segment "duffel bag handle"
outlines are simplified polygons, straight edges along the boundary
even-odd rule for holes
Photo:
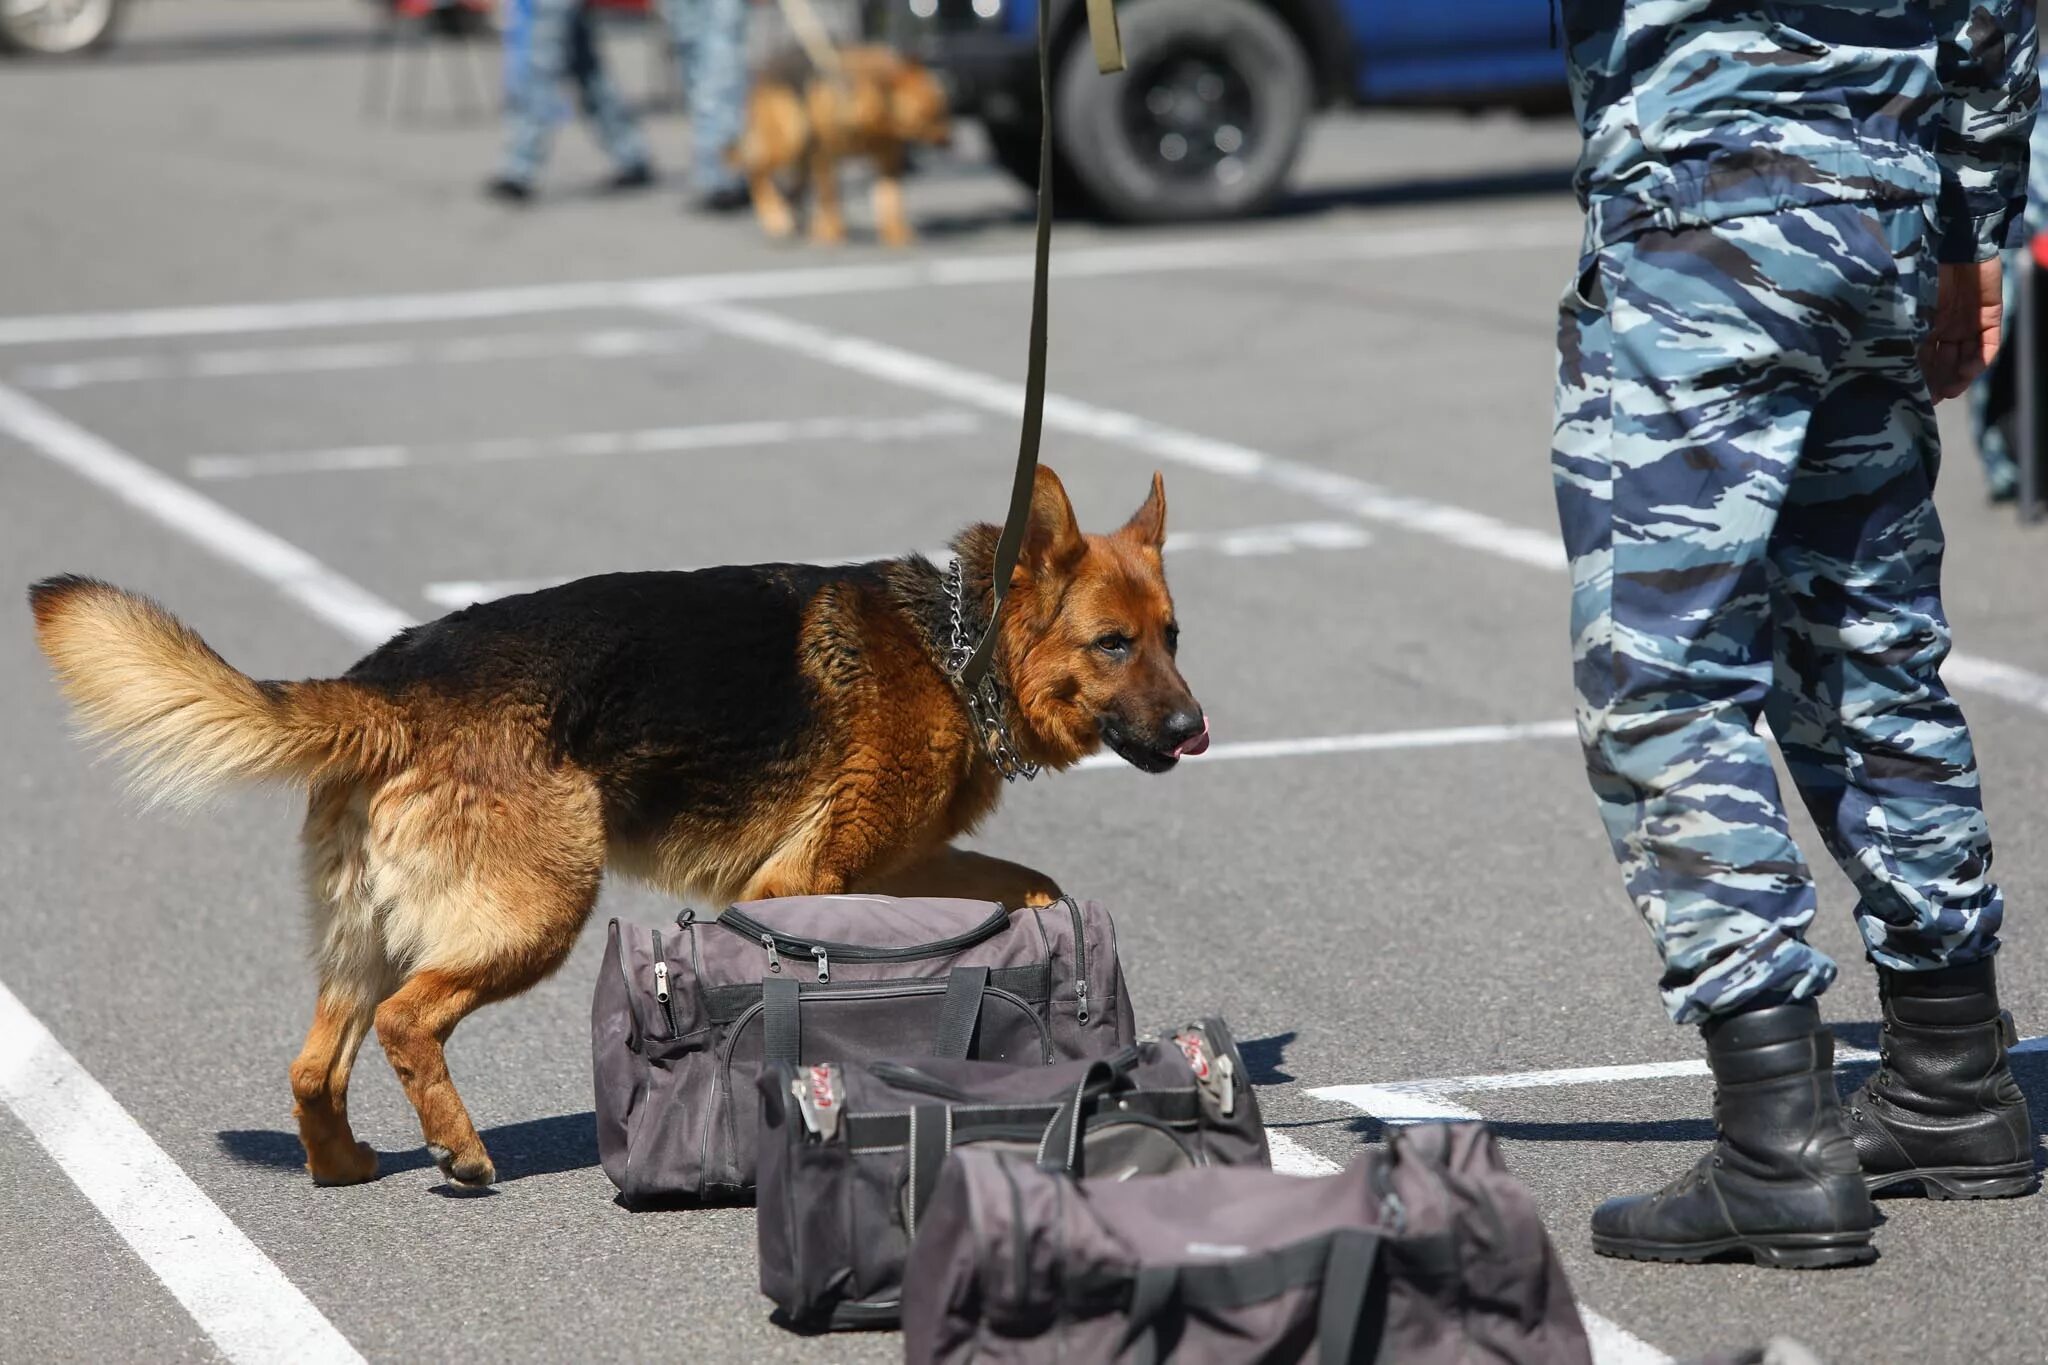
[[[984,966],[954,968],[949,978],[933,1051],[935,1057],[960,1059],[968,1056],[989,977],[989,969]],[[800,987],[790,976],[774,976],[762,981],[762,1001],[764,1036],[764,1063],[782,1061],[794,1068],[801,1064]]]
[[[1319,1282],[1317,1332],[1319,1365],[1370,1365],[1379,1358],[1385,1326],[1386,1288],[1379,1257],[1380,1236],[1372,1229],[1347,1228],[1328,1234],[1319,1248],[1313,1241],[1245,1260],[1193,1265],[1164,1264],[1139,1267],[1132,1282],[1126,1329],[1117,1354],[1132,1365],[1157,1365],[1160,1358],[1160,1334],[1164,1319],[1177,1302],[1184,1310],[1203,1309],[1221,1313],[1268,1301],[1284,1293]]]
[[[1380,1264],[1380,1237],[1376,1231],[1348,1228],[1333,1235],[1325,1267],[1319,1308],[1318,1331],[1320,1365],[1351,1365],[1356,1358],[1369,1362],[1377,1359],[1386,1317],[1386,1287]]]
[[[1088,1101],[1115,1088],[1140,1059],[1137,1048],[1129,1047],[1111,1057],[1092,1061],[1069,1096],[1064,1100],[1045,1130],[1037,1154],[1037,1165],[1045,1171],[1072,1174],[1076,1165]]]
[[[932,1052],[933,1057],[959,1060],[968,1058],[990,975],[988,966],[958,966],[951,970]]]

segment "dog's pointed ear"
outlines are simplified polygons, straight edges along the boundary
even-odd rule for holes
[[[1155,550],[1163,548],[1166,531],[1166,504],[1162,474],[1155,470],[1148,498],[1119,531],[1118,536]]]
[[[1086,544],[1061,481],[1050,468],[1040,466],[1036,471],[1031,508],[1019,562],[1019,570],[1034,576],[1056,576],[1071,570],[1085,552]]]

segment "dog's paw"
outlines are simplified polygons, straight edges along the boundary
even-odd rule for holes
[[[478,1190],[490,1187],[496,1180],[495,1167],[481,1146],[459,1158],[444,1147],[430,1143],[427,1149],[437,1166],[452,1185],[463,1189]]]
[[[324,1187],[343,1186],[366,1182],[375,1178],[378,1170],[378,1157],[369,1144],[356,1142],[352,1157],[333,1163],[308,1161],[307,1168],[315,1185]]]

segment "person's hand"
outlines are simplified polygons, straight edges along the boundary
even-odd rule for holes
[[[1921,365],[1931,396],[1936,403],[1961,395],[1992,361],[2000,343],[2002,320],[2001,261],[1995,257],[1985,262],[1939,265],[1937,299],[1929,330],[1920,350]]]

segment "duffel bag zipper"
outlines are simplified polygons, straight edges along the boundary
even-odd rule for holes
[[[678,1032],[669,983],[669,970],[666,960],[664,943],[659,929],[654,929],[652,933],[654,958],[653,969],[654,991],[656,1000],[660,1005],[671,1039],[675,1038]]]
[[[1076,977],[1075,996],[1078,1008],[1077,1024],[1087,1025],[1090,1018],[1087,995],[1088,985],[1084,919],[1077,902],[1071,897],[1065,897],[1073,925],[1076,949]]]
[[[773,954],[799,959],[819,958],[827,952],[832,959],[854,962],[908,961],[950,955],[979,944],[1001,932],[1008,924],[1010,912],[998,906],[987,919],[969,930],[949,938],[903,948],[878,948],[834,941],[806,939],[780,934],[734,907],[719,915],[717,922],[742,935],[758,940]]]

